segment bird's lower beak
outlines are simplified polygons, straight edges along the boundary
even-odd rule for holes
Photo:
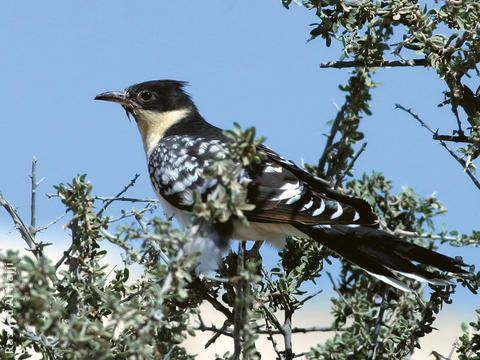
[[[119,103],[126,106],[130,104],[127,98],[127,92],[125,91],[111,91],[109,92],[105,92],[97,95],[94,99],[97,100],[101,100],[115,102]]]

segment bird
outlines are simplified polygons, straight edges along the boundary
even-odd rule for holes
[[[258,148],[267,155],[260,163],[252,167],[242,168],[240,181],[248,180],[246,188],[248,201],[255,206],[253,210],[245,211],[248,226],[232,215],[226,223],[214,222],[202,225],[202,231],[193,239],[191,250],[200,253],[197,270],[200,274],[215,269],[229,245],[231,239],[265,241],[280,249],[284,246],[288,235],[317,241],[344,259],[360,267],[373,276],[394,287],[407,292],[411,290],[400,275],[438,285],[445,285],[451,283],[446,278],[435,273],[432,268],[455,274],[466,273],[462,257],[450,257],[407,241],[379,228],[379,221],[370,204],[362,199],[347,195],[331,187],[329,182],[306,171],[261,143]],[[187,82],[175,80],[152,80],[133,85],[122,91],[109,91],[98,94],[94,99],[119,103],[124,109],[128,117],[133,116],[141,136],[148,166],[151,183],[167,217],[176,219],[181,226],[187,227],[193,224],[194,193],[198,193],[204,198],[218,186],[217,178],[204,176],[205,170],[218,154],[224,150],[229,139],[221,129],[209,123],[201,116],[197,107],[186,90]]]

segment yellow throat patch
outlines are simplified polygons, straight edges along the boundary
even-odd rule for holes
[[[190,109],[185,108],[185,109],[161,112],[137,109],[133,110],[133,114],[137,121],[137,125],[141,135],[146,156],[148,161],[150,154],[169,128],[176,123],[184,118],[190,113]]]

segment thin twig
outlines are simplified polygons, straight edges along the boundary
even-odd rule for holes
[[[141,213],[134,214],[137,221],[141,227],[143,232],[148,235],[148,230],[147,225],[143,220]],[[168,265],[170,262],[169,258],[168,257],[163,251],[159,246],[159,248],[155,250],[157,250],[162,260]]]
[[[480,189],[480,183],[475,177],[468,167],[465,166],[466,162],[455,154],[447,145],[443,140],[439,140],[442,146],[449,152],[451,156],[459,162],[462,166],[467,174],[478,189]],[[421,125],[427,129],[434,135],[437,133],[427,125],[424,121],[420,119],[418,115],[414,113],[411,109],[407,109],[399,104],[395,104],[395,108],[398,108],[408,113],[418,121]]]
[[[339,289],[336,284],[330,272],[326,272],[331,282],[334,289],[334,290],[348,306],[353,309],[353,306],[348,302]]]
[[[134,178],[130,181],[130,183],[123,188],[115,197],[115,198],[119,198],[123,194],[131,187],[133,186],[140,175],[141,174],[135,174]],[[103,207],[102,207],[98,213],[98,216],[100,216],[113,201],[116,201],[113,199],[109,200],[107,200]]]
[[[405,60],[387,61],[379,60],[373,61],[367,64],[363,61],[339,61],[325,62],[320,64],[320,68],[338,68],[361,67],[393,67],[416,66],[427,66],[428,64],[426,59],[414,59],[410,60]]]
[[[335,119],[331,127],[330,132],[327,138],[327,141],[324,147],[324,150],[320,159],[318,163],[318,170],[324,174],[324,168],[330,154],[330,149],[332,145],[334,139],[340,126],[341,121],[344,119],[345,115],[344,115],[348,104],[344,104],[338,111]]]
[[[277,328],[277,332],[276,333],[283,335],[285,334],[284,329],[282,325],[280,324],[278,320],[264,304],[263,308],[267,317],[268,317],[273,325]]]
[[[416,37],[418,33],[420,33],[426,28],[430,27],[433,23],[438,22],[435,20],[430,20],[429,22],[418,28],[408,37],[397,45],[396,47],[392,52],[392,54],[399,57],[404,61],[406,60],[400,55],[400,52],[404,46],[412,41]]]
[[[48,229],[51,226],[55,224],[66,216],[66,214],[59,216],[47,224],[43,226],[39,227],[36,228],[36,233],[41,232]]]
[[[216,332],[207,342],[204,347],[205,349],[209,347],[212,344],[222,335],[229,335],[234,336],[229,333],[225,330],[230,326],[230,322],[227,320],[225,320],[224,323],[220,329],[217,329],[219,330],[214,332]],[[204,331],[205,325],[204,327],[203,321],[199,330],[200,330]]]
[[[299,300],[298,306],[301,306],[305,304],[305,303],[313,298],[323,292],[323,290],[319,290],[314,293],[310,295],[309,295],[300,301]]]
[[[451,360],[456,350],[457,346],[457,340],[455,340],[454,343],[453,343],[447,359],[450,360]]]
[[[156,281],[151,283],[146,284],[143,288],[133,293],[132,293],[120,301],[119,303],[122,304],[141,294],[146,290],[152,286],[160,283],[163,279],[160,279]]]
[[[107,220],[109,225],[110,224],[119,221],[132,216],[136,216],[138,214],[142,215],[143,214],[148,211],[150,211],[154,209],[158,206],[159,202],[155,203],[149,203],[141,210],[133,210],[128,212],[124,212],[122,215],[115,218],[108,218]]]
[[[281,356],[280,352],[277,347],[277,344],[273,337],[273,332],[270,325],[265,317],[265,324],[267,329],[268,335],[267,339],[271,341],[274,350],[277,356],[277,359],[275,360],[282,360],[282,356]]]
[[[435,360],[449,360],[448,358],[442,355],[436,351],[433,351],[429,354],[433,356],[434,356]]]
[[[33,156],[32,163],[32,171],[30,176],[31,180],[31,221],[29,230],[33,237],[35,236],[36,230],[36,192],[37,185],[36,178],[36,167],[37,159]]]
[[[341,174],[337,179],[335,187],[336,186],[340,186],[343,179],[349,172],[353,167],[355,163],[361,154],[365,151],[367,144],[367,142],[364,142],[361,147],[355,154],[350,162],[347,167]]]
[[[109,197],[97,196],[92,197],[96,200],[99,200],[109,202],[117,201],[134,202],[140,202],[155,203],[159,203],[159,199],[150,199],[148,198],[144,199],[137,198],[119,197]]]
[[[73,244],[71,244],[69,248],[67,250],[63,252],[62,256],[59,260],[55,265],[55,268],[58,269],[63,263],[69,255],[73,247]]]

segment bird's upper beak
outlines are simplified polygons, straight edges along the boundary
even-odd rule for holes
[[[105,92],[97,95],[94,99],[97,100],[101,100],[115,102],[121,104],[124,109],[126,113],[128,118],[130,119],[130,114],[133,114],[135,108],[138,108],[138,104],[132,100],[128,98],[126,89],[123,91],[115,91]]]
[[[97,95],[94,99],[96,100],[100,100],[116,102],[126,106],[131,104],[130,103],[130,102],[127,98],[127,92],[125,91],[111,91],[109,92],[105,92]]]

